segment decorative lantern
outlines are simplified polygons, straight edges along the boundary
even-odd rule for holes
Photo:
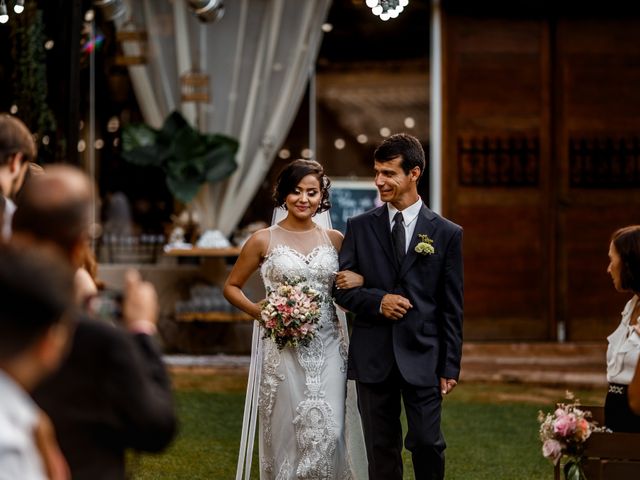
[[[116,40],[123,54],[115,56],[115,64],[123,66],[129,66],[147,64],[147,48],[148,36],[146,30],[137,30],[135,26],[131,23],[127,23],[116,34]]]
[[[181,98],[182,102],[208,103],[210,99],[209,86],[210,79],[209,75],[196,71],[191,71],[184,74],[180,77],[181,83]]]

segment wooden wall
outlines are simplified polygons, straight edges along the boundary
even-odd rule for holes
[[[558,322],[565,325],[569,340],[601,340],[615,327],[627,296],[616,294],[606,273],[609,236],[616,227],[640,221],[640,110],[640,22],[636,20],[593,20],[520,15],[509,18],[452,14],[444,16],[444,145],[445,214],[465,228],[465,334],[468,339],[548,340],[556,338]]]

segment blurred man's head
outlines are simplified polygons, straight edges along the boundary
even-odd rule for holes
[[[15,243],[0,246],[0,368],[12,377],[27,390],[32,389],[43,377],[57,368],[65,350],[70,330],[69,309],[72,301],[73,287],[73,274],[67,263],[52,251],[45,248],[35,248]]]
[[[31,237],[38,241],[52,242],[59,247],[75,267],[81,266],[84,260],[86,244],[88,240],[92,191],[91,181],[80,169],[66,165],[52,165],[45,168],[44,174],[32,177],[25,185],[19,198],[17,210],[13,218],[13,235]]]
[[[35,160],[37,154],[37,150],[35,142],[28,128],[17,118],[7,114],[0,114],[0,187],[2,195],[13,198],[20,189],[28,167],[28,163]]]

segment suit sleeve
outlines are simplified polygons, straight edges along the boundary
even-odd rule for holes
[[[176,433],[177,424],[169,378],[156,345],[151,337],[141,334],[133,335],[123,332],[116,332],[123,334],[117,336],[120,345],[111,350],[111,370],[108,374],[110,378],[109,384],[112,401],[119,417],[123,438],[127,446],[141,451],[159,451],[168,445]]]
[[[337,304],[358,315],[377,316],[380,312],[380,306],[382,299],[387,292],[383,290],[375,288],[358,287],[350,289],[338,289],[334,287],[333,292]],[[347,228],[339,256],[340,260],[340,270],[350,270],[362,274],[362,268],[358,263],[357,248],[350,218],[347,222]]]
[[[462,229],[460,228],[454,234],[448,245],[443,274],[443,320],[441,342],[439,376],[458,380],[462,353],[463,317],[463,269],[462,246]]]

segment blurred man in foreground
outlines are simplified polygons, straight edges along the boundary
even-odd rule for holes
[[[48,251],[12,245],[1,245],[0,250],[0,480],[41,480],[47,478],[68,478],[65,471],[62,476],[50,475],[43,456],[42,437],[37,437],[42,421],[40,411],[28,395],[40,382],[58,366],[64,354],[71,331],[71,321],[67,311],[72,301],[72,272],[65,263]]]
[[[79,320],[70,354],[57,373],[38,388],[34,395],[37,402],[53,421],[62,450],[69,464],[74,480],[116,480],[125,478],[125,452],[128,448],[145,451],[159,451],[169,444],[176,432],[176,419],[168,376],[152,336],[156,331],[158,310],[156,293],[151,284],[142,281],[138,273],[132,271],[127,274],[121,319],[110,318],[121,325],[117,325],[84,317]],[[34,177],[24,186],[13,221],[14,237],[28,237],[35,241],[53,243],[62,251],[71,266],[76,269],[82,265],[89,229],[91,187],[87,177],[80,170],[67,166],[49,166],[43,175]]]
[[[18,119],[5,113],[0,113],[0,221],[0,238],[7,239],[11,236],[11,219],[15,210],[14,197],[20,189],[27,171],[29,162],[35,160],[37,151],[35,143],[31,134],[27,127]]]

